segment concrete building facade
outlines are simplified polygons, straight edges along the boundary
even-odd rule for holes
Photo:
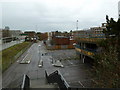
[[[104,38],[105,36],[105,34],[103,32],[104,29],[106,29],[106,23],[102,23],[102,26],[100,27],[91,27],[90,29],[84,30],[74,31],[73,34],[74,39],[79,38]]]
[[[104,38],[105,37],[105,33],[104,35],[103,30],[106,28],[102,27],[95,27],[91,28],[91,34],[90,34],[92,38]]]
[[[80,38],[89,38],[91,33],[91,30],[89,28],[88,30],[84,30],[74,31],[73,34],[73,39]]]
[[[23,32],[19,30],[10,30],[10,34],[12,38],[13,37],[20,38],[20,34]]]

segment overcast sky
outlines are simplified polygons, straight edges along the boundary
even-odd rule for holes
[[[14,0],[10,2],[6,1],[7,2],[3,1],[2,4],[2,28],[6,27],[4,26],[9,26],[11,30],[12,29],[17,29],[25,31],[30,30],[36,30],[40,32],[57,31],[55,30],[61,31],[65,31],[76,30],[76,22],[78,19],[78,28],[80,29],[84,29],[96,26],[101,26],[101,23],[106,22],[106,18],[105,20],[106,15],[109,15],[109,17],[113,17],[116,21],[118,17],[118,1],[120,0],[37,0],[32,1],[32,0],[27,1],[25,0],[16,0],[16,3]]]

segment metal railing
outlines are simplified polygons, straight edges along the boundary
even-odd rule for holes
[[[60,89],[61,90],[68,90],[70,86],[69,85],[66,81],[62,75],[59,70],[56,70],[56,71],[49,75],[48,74],[46,70],[45,71],[46,78],[48,83],[57,83]]]
[[[77,48],[85,50],[89,52],[97,53],[97,50],[96,49],[84,48],[80,47],[82,46],[76,45],[75,44],[75,48]]]
[[[28,76],[26,75],[24,75],[21,87],[21,90],[29,90],[30,86],[30,80]]]

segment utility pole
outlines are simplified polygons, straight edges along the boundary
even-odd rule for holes
[[[77,19],[76,26],[76,30],[78,30],[78,21]]]

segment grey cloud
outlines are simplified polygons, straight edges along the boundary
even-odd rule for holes
[[[2,4],[2,8],[3,14],[2,12],[3,18],[2,16],[3,22],[2,20],[3,28],[5,27],[3,26],[8,26],[12,29],[30,30],[34,30],[36,25],[37,25],[38,29],[37,31],[46,32],[44,31],[60,30],[64,31],[65,30],[75,30],[76,28],[76,20],[79,20],[79,29],[88,28],[92,27],[93,26],[101,26],[99,25],[103,22],[105,22],[105,15],[109,15],[110,17],[117,18],[118,16],[117,12],[118,10],[117,5],[119,0],[98,0],[69,0],[69,3],[68,0],[46,0],[40,0],[40,2],[21,2],[23,3],[15,2],[7,2]],[[47,2],[44,1],[49,1]]]

